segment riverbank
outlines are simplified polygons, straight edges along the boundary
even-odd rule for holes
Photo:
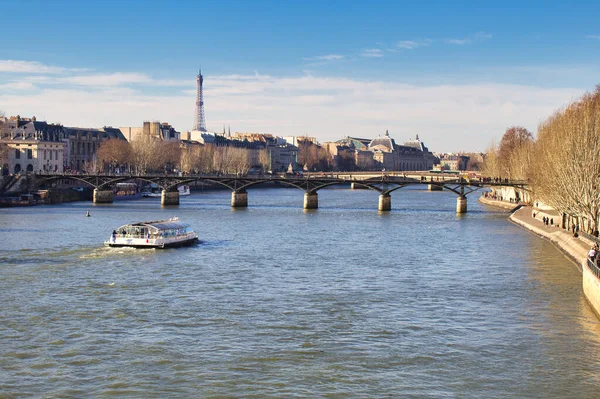
[[[600,279],[587,264],[587,254],[591,247],[594,243],[581,235],[574,237],[572,233],[566,230],[562,229],[557,225],[553,226],[548,226],[543,223],[541,219],[542,215],[560,220],[557,212],[545,210],[541,213],[536,209],[529,206],[524,206],[514,212],[509,217],[510,221],[528,230],[542,238],[549,240],[575,263],[582,274],[582,287],[584,296],[594,312],[600,319]],[[489,199],[484,197],[480,197],[479,201],[484,204],[492,206],[500,207],[504,209],[513,208],[514,204]],[[532,217],[534,211],[536,214],[537,218]]]
[[[552,218],[557,221],[560,220],[560,215],[555,211],[544,210],[542,211],[530,206],[523,206],[508,217],[510,221],[528,230],[542,238],[547,239],[576,263],[580,271],[585,264],[588,252],[593,243],[584,237],[580,236],[575,238],[570,231],[562,229],[556,225],[553,226],[545,225],[541,219],[544,216]],[[516,208],[517,204],[480,197],[478,201],[484,204],[497,207],[508,210]],[[535,212],[537,217],[533,218],[533,212]]]

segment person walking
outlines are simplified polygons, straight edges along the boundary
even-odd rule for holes
[[[597,250],[596,250],[595,246],[593,246],[588,253],[588,258],[591,262],[595,263],[597,254]]]

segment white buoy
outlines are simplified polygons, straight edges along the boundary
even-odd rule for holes
[[[86,217],[90,217],[91,215],[89,211],[90,210],[86,211]]]

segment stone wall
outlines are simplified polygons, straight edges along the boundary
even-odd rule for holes
[[[582,261],[583,279],[583,289],[584,295],[594,311],[596,315],[600,316],[600,280],[592,272],[587,265],[587,260]]]

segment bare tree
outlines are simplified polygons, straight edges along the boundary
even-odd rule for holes
[[[331,168],[332,159],[328,151],[320,146],[308,140],[301,140],[298,144],[299,149],[298,158],[298,163],[309,170],[327,170]]]
[[[156,140],[153,147],[155,151],[154,161],[152,164],[152,168],[158,170],[178,168],[180,164],[181,153],[181,149],[178,142],[170,141],[166,141]]]
[[[535,147],[532,178],[534,185],[535,194],[541,200],[559,211],[567,214],[585,218],[590,232],[597,231],[599,223],[600,189],[600,88],[597,87],[595,92],[585,95],[579,100],[558,111],[540,125],[538,131],[538,141]]]
[[[528,161],[526,155],[523,151],[528,148],[531,149],[531,145],[534,141],[532,133],[525,128],[520,126],[513,126],[506,130],[498,146],[498,175],[510,178],[515,178],[516,171],[513,171],[512,167],[523,168],[527,169],[528,165],[519,165],[519,161]],[[524,173],[521,178],[525,177]]]
[[[270,169],[271,162],[268,150],[265,148],[258,151],[258,162],[264,172]]]
[[[484,162],[482,170],[483,174],[490,177],[495,177],[499,176],[500,168],[498,158],[498,153],[496,144],[493,141],[492,143],[485,152],[484,158]]]
[[[99,163],[103,165],[103,169],[112,168],[129,164],[132,160],[132,149],[130,144],[124,140],[114,138],[106,140],[101,143],[97,153],[97,159]]]

